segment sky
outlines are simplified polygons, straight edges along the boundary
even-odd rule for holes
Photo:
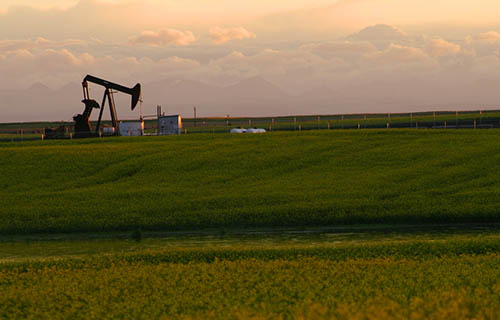
[[[363,109],[353,102],[351,112],[394,112],[396,107],[417,111],[433,108],[473,108],[480,105],[490,109],[500,104],[496,92],[500,77],[500,2],[496,0],[270,0],[123,0],[0,0],[0,95],[20,91],[29,96],[29,88],[41,84],[55,90],[80,81],[87,73],[131,86],[137,82],[146,84],[169,79],[191,80],[222,87],[257,77],[269,82],[292,96],[317,92],[317,96],[327,95],[331,92],[342,92],[344,104],[363,97]],[[22,111],[7,117],[5,103],[0,102],[0,121],[22,121]],[[314,109],[313,98],[304,113],[327,112],[323,109]],[[154,108],[158,102],[143,96],[146,108]],[[251,111],[235,108],[233,114],[250,115]],[[18,109],[32,110],[28,106],[9,100]],[[219,115],[224,111],[213,107],[206,115]],[[332,105],[331,113],[339,111]]]

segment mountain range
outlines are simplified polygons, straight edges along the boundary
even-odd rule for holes
[[[446,100],[454,93],[443,94],[442,100],[426,101],[426,99],[435,88],[422,86],[418,89],[404,92],[388,90],[376,83],[361,84],[357,87],[341,88],[333,89],[327,86],[316,87],[299,94],[293,94],[260,77],[255,77],[224,87],[193,80],[179,79],[169,79],[143,84],[142,91],[143,102],[142,115],[155,115],[157,105],[161,105],[164,112],[168,114],[180,114],[184,117],[192,117],[193,107],[197,107],[198,117],[251,116],[273,116],[286,115],[358,113],[367,112],[400,112],[449,109],[453,103],[458,103],[458,97],[462,106],[474,103],[476,96],[469,99],[457,96],[457,101]],[[41,83],[36,83],[24,90],[12,91],[0,91],[0,122],[53,121],[71,121],[73,116],[83,111],[81,83],[73,82],[57,90],[53,90]],[[140,108],[130,112],[130,98],[124,94],[116,94],[115,98],[119,119],[138,119],[141,113]],[[103,91],[101,87],[90,85],[91,97],[101,103]],[[105,119],[109,118],[109,112],[105,111]],[[93,112],[93,118],[97,118],[97,112]]]

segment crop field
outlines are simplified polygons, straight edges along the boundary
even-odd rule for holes
[[[203,134],[168,137],[107,138],[98,139],[6,142],[0,144],[0,318],[65,319],[150,318],[197,319],[387,319],[495,319],[500,317],[500,179],[500,130],[385,130],[330,130],[279,132],[257,135]]]
[[[281,233],[277,235],[257,234],[244,236],[236,234],[147,237],[140,242],[123,239],[72,239],[0,240],[0,318],[73,319],[90,319],[127,318],[141,319],[162,318],[268,319],[272,318],[321,319],[388,319],[497,319],[500,315],[500,237],[496,227],[473,232],[450,229],[448,233],[378,231],[341,233],[321,232],[306,234],[298,232]]]
[[[338,131],[332,130],[251,135],[191,135],[176,137],[113,138],[64,141],[42,141],[0,144],[0,233],[7,234],[70,232],[130,231],[136,229],[161,231],[261,227],[334,226],[348,224],[387,224],[500,222],[499,194],[500,190],[500,132],[495,130],[448,131],[444,130],[370,130]]]

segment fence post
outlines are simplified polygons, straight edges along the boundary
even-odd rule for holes
[[[446,130],[447,126],[447,122],[445,119],[444,123],[444,127]]]
[[[72,132],[71,134],[70,132],[70,140],[72,140],[73,136]]]
[[[42,132],[41,137],[42,142],[44,139],[44,134]]]
[[[476,119],[474,119],[474,129],[476,129]]]
[[[358,124],[357,125],[359,130],[360,128],[360,122],[358,120]]]
[[[329,131],[331,127],[330,124],[330,119],[328,122],[328,129]]]
[[[388,121],[387,123],[386,126],[387,124],[387,129],[391,128],[390,127],[390,123]]]
[[[341,118],[341,126],[343,130],[344,128],[344,115],[342,115]]]
[[[299,131],[301,131],[302,127],[300,123],[299,126]]]
[[[433,127],[437,126],[436,125],[436,114],[437,113],[433,112]]]
[[[320,130],[320,116],[318,116],[317,119],[318,130]]]
[[[294,130],[297,130],[297,120],[295,116],[294,119]]]

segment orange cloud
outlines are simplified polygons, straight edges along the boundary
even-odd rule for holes
[[[242,27],[227,28],[214,27],[210,29],[209,34],[212,40],[216,44],[222,44],[233,40],[237,40],[252,39],[256,38],[256,34],[249,31]]]
[[[142,44],[152,46],[165,46],[169,45],[186,46],[196,41],[195,35],[190,31],[181,31],[174,29],[167,28],[157,31],[145,31],[140,34],[141,35],[130,37],[128,41],[132,44]]]
[[[479,37],[480,40],[490,42],[495,42],[500,41],[500,33],[499,33],[495,31],[488,31],[490,32],[481,33]]]
[[[445,56],[454,55],[458,54],[461,50],[461,46],[444,40],[442,39],[433,39],[426,45],[425,49],[428,54],[433,57],[440,57]]]
[[[35,39],[21,40],[0,40],[0,51],[6,52],[11,51],[26,49],[30,49],[57,48],[62,48],[74,46],[84,46],[88,43],[82,40],[70,39],[59,41],[54,41],[46,39],[42,37],[39,37]]]

